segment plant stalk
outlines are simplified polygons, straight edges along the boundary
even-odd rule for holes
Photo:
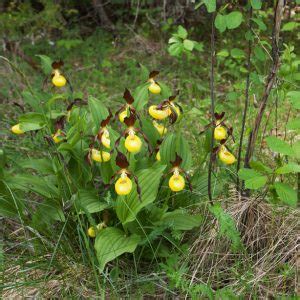
[[[285,4],[284,5],[284,0],[278,0],[276,4],[276,8],[274,16],[274,22],[272,36],[272,63],[269,74],[266,81],[265,87],[260,104],[259,110],[255,120],[254,127],[250,134],[244,163],[245,167],[249,168],[249,164],[255,149],[255,145],[262,119],[265,111],[269,96],[274,84],[279,66],[279,38],[281,22],[283,12]]]
[[[215,27],[214,23],[216,14],[215,11],[212,15],[211,32],[211,59],[210,80],[210,86],[211,108],[211,121],[213,125],[215,122],[215,104],[214,83],[214,75],[215,53]],[[213,200],[211,186],[212,169],[213,165],[213,159],[214,137],[214,126],[212,126],[211,133],[210,154],[209,166],[208,171],[208,197],[211,204],[213,204]]]
[[[249,94],[250,82],[251,64],[252,44],[252,43],[251,39],[248,40],[247,59],[247,75],[246,79],[245,96],[245,102],[242,121],[242,125],[240,137],[238,153],[237,166],[237,173],[239,172],[240,168],[241,158],[243,143],[245,128],[246,121],[247,117],[247,113],[249,104]],[[250,33],[252,30],[252,20],[251,22],[252,14],[252,7],[250,7],[249,12],[248,25],[248,29]],[[236,188],[238,192],[240,189],[240,185],[239,178],[237,175]]]

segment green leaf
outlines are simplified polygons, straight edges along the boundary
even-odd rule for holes
[[[28,158],[23,160],[19,163],[18,164],[21,168],[28,169],[32,169],[36,171],[41,174],[46,175],[54,174],[53,164],[51,160],[48,158],[44,158],[36,159],[32,158]]]
[[[189,51],[192,51],[194,47],[194,42],[190,40],[186,39],[185,39],[183,43],[185,49]]]
[[[243,17],[241,13],[237,11],[236,11],[229,13],[226,17],[226,24],[228,29],[234,29],[238,27],[239,27],[243,20]]]
[[[300,91],[291,91],[287,93],[287,97],[289,101],[290,101],[292,106],[297,109],[300,109]]]
[[[57,45],[58,47],[62,47],[68,50],[72,50],[70,49],[75,48],[83,43],[83,40],[79,39],[62,39],[57,41]]]
[[[36,111],[40,108],[41,104],[38,98],[30,92],[28,91],[23,91],[21,94],[23,98],[24,103],[28,104],[29,105]]]
[[[295,119],[291,120],[287,123],[287,129],[290,130],[299,130],[300,128],[300,118]]]
[[[293,31],[297,29],[299,25],[299,23],[295,22],[289,22],[285,24],[284,24],[282,28],[282,31]]]
[[[149,73],[149,69],[145,66],[143,64],[139,63],[141,70],[141,81],[147,81],[148,79]]]
[[[98,195],[97,191],[92,189],[86,190],[82,189],[78,191],[75,200],[76,198],[75,202],[79,209],[83,211],[84,212],[93,213],[100,212],[109,207],[108,203],[104,202],[103,201]]]
[[[245,187],[249,189],[257,189],[262,187],[266,184],[267,180],[267,176],[265,176],[258,172],[252,169],[244,168],[242,169],[240,169],[238,174],[241,179],[244,180],[245,180]]]
[[[284,183],[279,182],[275,182],[274,185],[276,192],[279,198],[285,203],[291,206],[296,207],[297,203],[297,191],[296,191],[291,187],[288,185]]]
[[[245,180],[251,179],[259,176],[262,176],[262,174],[252,169],[247,168],[243,168],[239,170],[238,174],[240,178],[240,179]]]
[[[147,104],[149,97],[149,93],[148,89],[149,83],[144,83],[136,88],[133,93],[134,101],[134,106],[138,111],[142,110],[145,105]]]
[[[47,99],[47,105],[49,108],[55,103],[59,100],[64,100],[66,99],[65,95],[61,94],[56,95],[52,96],[48,101]]]
[[[212,12],[216,11],[216,0],[203,0],[203,2],[205,5],[207,9],[208,13],[212,13]]]
[[[172,133],[167,136],[160,147],[161,161],[164,164],[169,165],[171,160],[172,162],[175,158],[176,151],[178,155],[181,156],[182,160],[183,160],[181,166],[184,169],[189,169],[191,166],[192,162],[191,153],[189,145],[186,140],[181,133]]]
[[[200,52],[202,52],[204,48],[204,44],[201,42],[199,42],[193,41],[194,45],[194,49]]]
[[[46,120],[43,114],[30,112],[30,113],[25,114],[20,116],[19,120],[21,129],[26,132],[28,131],[37,130],[42,128],[46,126]]]
[[[133,221],[140,210],[149,204],[153,202],[156,198],[161,177],[165,168],[166,167],[158,164],[151,168],[141,170],[136,173],[141,191],[141,200],[140,200],[135,186],[134,184],[132,190],[128,196],[118,196],[116,203],[116,212],[119,219],[123,224]]]
[[[296,155],[295,154],[292,148],[288,143],[273,136],[270,136],[266,138],[266,141],[270,149],[274,152],[280,153],[284,155],[292,156]]]
[[[300,165],[295,163],[291,163],[293,162],[286,164],[276,170],[276,173],[279,174],[296,173],[300,173]]]
[[[169,55],[175,56],[177,57],[181,55],[184,49],[183,43],[179,42],[181,43],[175,43],[171,45],[168,49],[168,52],[171,54]]]
[[[264,172],[269,174],[272,173],[272,169],[262,163],[263,162],[257,161],[251,161],[250,163],[250,167],[255,170],[259,172],[263,172],[264,174]]]
[[[239,177],[243,180],[245,180],[245,186],[247,189],[251,189],[255,190],[260,188],[264,186],[267,182],[268,179],[267,176],[265,176],[251,169],[240,169],[239,173]]]
[[[300,160],[300,141],[295,142],[292,146],[292,148],[295,154],[294,157],[299,160]]]
[[[260,46],[256,46],[254,49],[254,54],[257,59],[263,62],[266,60],[266,55],[264,51]]]
[[[165,98],[163,99],[167,98],[172,95],[172,92],[169,86],[168,87],[165,83],[158,81],[160,82],[158,82],[161,88],[161,94],[162,98]]]
[[[45,75],[50,75],[52,71],[52,59],[49,57],[45,55],[35,55],[40,58],[42,69]]]
[[[191,215],[186,211],[182,209],[179,209],[172,212],[168,212],[163,215],[161,220],[157,223],[161,226],[165,226],[164,225],[169,227],[173,230],[190,230],[194,228],[195,227],[200,226],[203,220],[202,216],[198,215]]]
[[[16,189],[33,192],[47,198],[53,198],[58,197],[59,193],[58,189],[54,183],[49,179],[51,178],[44,177],[40,177],[35,175],[25,174],[16,174],[18,175],[11,176],[7,178],[6,179],[7,184],[9,185],[11,189]]]
[[[59,204],[51,199],[47,199],[37,204],[37,208],[32,217],[32,223],[31,225],[36,228],[43,228],[45,223],[46,224],[51,224],[56,221],[61,222],[65,222],[65,217],[62,209]]]
[[[217,56],[224,57],[228,57],[229,55],[229,53],[227,49],[223,49],[217,53]]]
[[[249,189],[258,189],[264,186],[267,182],[267,177],[265,176],[260,176],[258,177],[253,178],[246,180],[245,181],[245,187]]]
[[[245,57],[245,54],[243,50],[237,48],[233,48],[230,53],[233,58],[240,59]]]
[[[187,38],[188,34],[187,30],[182,26],[180,25],[178,26],[178,30],[177,32],[180,38],[185,39]]]
[[[261,9],[262,5],[262,4],[261,0],[250,0],[251,5],[253,9]]]
[[[183,41],[181,39],[174,36],[170,38],[168,42],[170,44],[176,43],[180,43]]]
[[[100,126],[100,123],[104,120],[106,119],[109,114],[108,110],[107,109],[101,101],[92,96],[89,96],[88,101],[89,110],[90,110],[92,117],[92,119],[97,130]]]
[[[100,231],[97,236],[95,242],[95,249],[97,254],[97,258],[99,262],[99,267],[100,271],[103,271],[107,263],[113,260],[117,257],[125,253],[133,253],[137,246],[140,241],[140,237],[136,235],[126,236],[122,230],[115,228],[111,227]]]
[[[263,31],[267,30],[267,26],[265,24],[262,20],[263,19],[257,18],[252,18],[252,21],[256,23],[261,31]]]
[[[215,27],[221,32],[219,33],[223,33],[226,29],[227,27],[226,20],[226,16],[222,15],[219,13],[218,13],[215,19]]]

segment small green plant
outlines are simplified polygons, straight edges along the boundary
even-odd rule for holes
[[[199,51],[199,52],[203,51],[203,44],[193,40],[188,39],[188,33],[186,29],[183,26],[179,25],[176,33],[173,33],[171,38],[170,38],[168,43],[171,45],[168,48],[169,53],[173,56],[178,57],[182,56],[184,54],[189,55],[191,54],[193,50]]]
[[[298,198],[297,191],[287,182],[296,181],[296,176],[292,174],[297,174],[298,177],[300,172],[299,158],[299,151],[300,145],[299,141],[294,143],[292,146],[280,139],[273,136],[266,137],[267,144],[272,151],[279,154],[278,155],[275,160],[277,167],[275,168],[270,168],[260,161],[253,161],[250,163],[251,169],[244,168],[239,171],[239,177],[243,180],[245,180],[245,186],[246,188],[255,190],[267,187],[267,191],[270,191],[273,196],[273,199],[279,198],[283,203],[296,207]],[[284,177],[286,177],[286,182],[284,182]],[[282,157],[279,157],[281,153]]]

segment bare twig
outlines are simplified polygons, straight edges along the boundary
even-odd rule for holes
[[[243,142],[245,127],[246,121],[249,102],[249,91],[250,83],[251,63],[252,42],[250,38],[248,41],[247,60],[247,76],[246,80],[245,97],[245,102],[243,114],[242,125],[240,138],[239,145],[238,153],[237,168],[237,172],[239,171],[240,167],[241,157]],[[249,12],[248,24],[249,32],[253,31],[252,30],[252,24],[251,20],[252,16],[252,7],[250,7]],[[240,188],[239,183],[239,178],[237,175],[237,181],[236,186],[238,192]]]
[[[281,24],[281,19],[284,7],[284,0],[278,0],[276,4],[276,8],[274,17],[274,21],[272,37],[272,57],[273,59],[271,67],[270,72],[267,78],[264,91],[262,97],[261,102],[257,116],[255,120],[254,128],[250,134],[245,160],[245,166],[248,167],[255,148],[255,144],[262,119],[267,103],[269,96],[274,84],[279,66],[279,48],[278,50],[280,28]]]
[[[215,17],[215,11],[212,15],[211,34],[211,60],[210,81],[210,86],[211,108],[211,121],[214,125],[215,117],[215,105],[214,84],[214,75],[215,53],[215,27],[214,23]],[[208,172],[208,194],[209,200],[212,205],[213,202],[212,198],[211,183],[212,170],[213,158],[214,136],[214,128],[212,125],[212,129],[210,148],[210,158]]]
[[[137,0],[137,4],[135,17],[134,20],[133,27],[134,29],[138,18],[138,17],[140,6],[140,0]]]

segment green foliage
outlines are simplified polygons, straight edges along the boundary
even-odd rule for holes
[[[275,182],[274,185],[276,192],[281,200],[288,205],[296,207],[298,199],[297,198],[297,191],[295,191],[292,187],[287,184],[279,182]]]
[[[262,1],[260,0],[250,0],[251,5],[253,9],[257,9],[257,10],[261,9],[262,5]]]
[[[202,0],[197,4],[195,6],[195,10],[196,10],[202,6],[204,4],[206,8],[208,13],[212,13],[212,12],[216,11],[216,9],[217,1],[215,0]]]
[[[217,203],[209,208],[211,213],[215,216],[219,223],[220,228],[219,232],[220,236],[228,238],[231,242],[232,250],[236,251],[242,247],[241,238],[234,221],[230,215],[224,211],[219,203]]]
[[[267,176],[264,176],[257,172],[252,169],[247,169],[245,168],[240,170],[238,174],[241,179],[245,181],[245,187],[249,189],[257,189],[263,187],[267,182]]]
[[[102,103],[102,102],[95,98],[91,96],[90,95],[88,102],[89,107],[92,117],[94,124],[94,126],[98,127],[101,122],[102,121],[106,119],[109,113],[107,109]]]
[[[172,212],[165,213],[160,220],[158,224],[159,226],[165,225],[173,229],[174,230],[190,230],[197,226],[201,224],[203,219],[201,215],[190,215],[187,211],[180,209],[176,210]]]
[[[291,146],[286,142],[279,139],[273,136],[269,136],[271,137],[267,137],[266,140],[268,145],[272,151],[280,153],[284,155],[293,156],[295,155],[295,153]]]
[[[218,13],[215,20],[215,27],[222,33],[226,31],[226,29],[227,29],[231,30],[239,27],[243,20],[243,17],[241,13],[237,11],[233,11],[235,12],[231,12],[228,14],[224,14]]]
[[[139,185],[141,189],[141,197],[140,199],[135,187],[128,196],[119,196],[116,203],[116,212],[120,221],[124,224],[123,225],[134,220],[139,211],[144,207],[150,204],[155,200],[158,190],[160,179],[166,166],[157,165],[152,168],[141,170],[135,174],[137,175],[139,181]]]
[[[104,270],[106,264],[114,259],[124,253],[132,253],[136,248],[140,240],[140,238],[136,235],[126,236],[125,232],[119,229],[115,228],[108,228],[101,231],[97,236],[95,243],[95,248],[97,253],[97,257],[99,262],[99,267],[100,271]]]
[[[186,29],[180,25],[179,24],[177,31],[177,33],[174,33],[168,42],[171,45],[168,47],[168,51],[172,56],[179,57],[185,54],[189,55],[194,49],[198,51],[203,51],[203,44],[193,40],[187,39],[188,35],[188,33]]]

